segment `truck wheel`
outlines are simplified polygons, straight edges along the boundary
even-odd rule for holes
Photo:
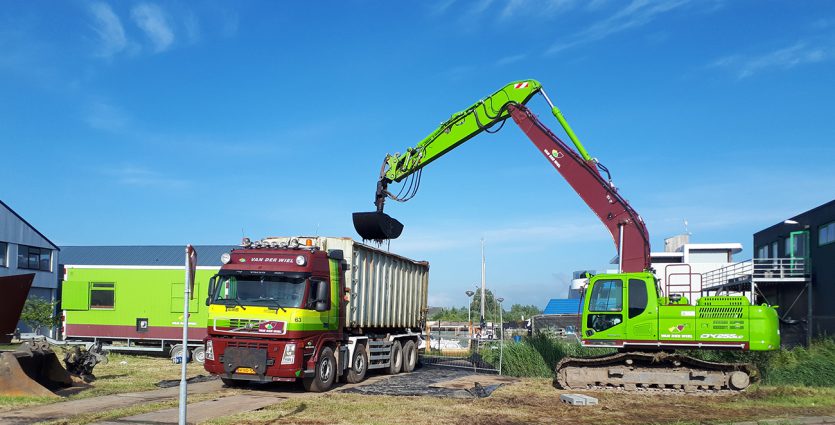
[[[355,348],[354,357],[349,368],[347,374],[347,383],[358,383],[364,380],[367,371],[368,361],[365,345],[361,344],[357,344]]]
[[[320,353],[315,369],[315,376],[303,379],[303,385],[306,391],[317,392],[324,392],[331,388],[335,380],[337,371],[336,362],[333,351],[330,347],[324,347]]]
[[[418,354],[414,340],[407,340],[403,346],[402,354],[403,360],[403,372],[411,372],[415,369],[417,362]]]
[[[205,348],[202,346],[194,348],[191,352],[191,356],[192,360],[200,364],[204,364],[205,360]]]
[[[391,347],[390,356],[390,365],[388,371],[389,374],[395,374],[400,373],[403,365],[402,347],[400,341],[395,341]]]

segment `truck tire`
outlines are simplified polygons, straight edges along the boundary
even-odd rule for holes
[[[315,368],[315,376],[308,378],[303,378],[303,385],[306,391],[315,392],[324,392],[331,388],[335,381],[337,371],[336,362],[332,348],[328,347],[324,347],[320,353]]]
[[[388,371],[389,374],[396,374],[401,372],[403,364],[402,347],[400,341],[396,341],[391,345],[390,358],[390,365]]]
[[[194,348],[191,352],[191,359],[199,364],[204,364],[205,360],[205,347],[201,346]]]
[[[418,360],[418,354],[416,345],[413,340],[409,340],[404,343],[402,351],[403,363],[402,371],[406,373],[412,372],[415,368]]]
[[[348,369],[346,378],[348,383],[358,383],[364,380],[368,369],[368,356],[366,352],[366,348],[364,344],[357,344],[354,353],[354,357]]]

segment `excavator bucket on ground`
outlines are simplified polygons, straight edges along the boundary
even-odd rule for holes
[[[0,395],[9,396],[54,396],[53,391],[72,386],[72,380],[71,376],[60,363],[55,353],[51,350],[46,342],[27,342],[15,351],[0,353]]]
[[[0,352],[0,395],[9,396],[55,396],[51,391],[72,386],[71,376],[61,365],[57,357],[46,342],[24,343],[15,351]],[[0,285],[3,295],[0,299],[0,342],[7,343],[11,341],[11,335],[15,330],[35,275],[26,274],[4,277],[0,277]]]
[[[353,221],[355,229],[362,239],[379,241],[391,239],[396,239],[402,232],[404,225],[397,220],[382,212],[357,212],[353,213]]]

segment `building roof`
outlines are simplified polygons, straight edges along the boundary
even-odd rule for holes
[[[551,299],[542,314],[571,314],[575,315],[579,313],[580,299]]]
[[[56,250],[60,250],[60,248],[56,245],[27,221],[15,211],[1,200],[0,201],[0,206],[4,207],[31,229],[48,243]]]
[[[158,246],[63,246],[59,262],[63,265],[134,266],[184,266],[185,258],[185,245],[170,245]],[[224,252],[229,252],[238,246],[220,245],[198,245],[194,247],[197,252],[198,266],[221,266],[220,257]]]

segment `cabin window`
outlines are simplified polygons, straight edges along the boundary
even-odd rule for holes
[[[628,316],[630,319],[639,315],[645,311],[648,301],[647,290],[645,282],[639,279],[630,279],[628,284],[629,298],[629,311]]]
[[[825,225],[819,227],[819,246],[826,245],[835,242],[835,222],[832,222]]]
[[[115,283],[92,283],[90,291],[90,307],[94,309],[113,309],[115,304]]]
[[[617,312],[622,311],[623,299],[623,282],[620,280],[602,280],[595,283],[590,297],[589,306],[589,310],[595,312]]]
[[[22,269],[26,269],[46,271],[51,271],[51,250],[46,248],[41,248],[22,245],[18,245],[18,268]]]

